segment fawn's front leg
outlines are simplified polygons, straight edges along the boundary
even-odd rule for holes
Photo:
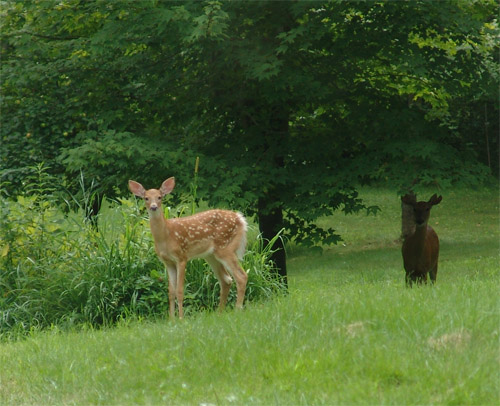
[[[185,270],[187,261],[183,260],[177,262],[177,279],[176,294],[178,306],[179,316],[181,320],[183,317],[183,306],[184,290]]]
[[[169,315],[170,319],[175,319],[175,303],[177,284],[177,270],[175,264],[166,263],[165,265],[168,275],[168,287],[169,309]]]

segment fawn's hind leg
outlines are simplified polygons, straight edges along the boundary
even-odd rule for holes
[[[236,308],[241,308],[243,304],[245,293],[248,277],[247,273],[243,270],[239,263],[238,259],[235,253],[233,252],[224,256],[217,256],[217,260],[219,260],[224,266],[227,271],[231,273],[236,282],[237,291]]]
[[[214,257],[207,257],[205,259],[212,269],[220,284],[220,290],[219,311],[223,311],[226,305],[232,281],[231,277],[226,270],[223,264]]]

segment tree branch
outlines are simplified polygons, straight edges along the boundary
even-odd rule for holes
[[[83,37],[77,36],[58,36],[42,34],[26,30],[21,30],[11,33],[12,34],[2,35],[5,37],[11,37],[22,34],[25,34],[40,38],[51,40],[63,40],[61,41],[79,39]]]

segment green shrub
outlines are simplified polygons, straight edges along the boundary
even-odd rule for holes
[[[2,214],[0,223],[0,337],[13,337],[50,326],[67,327],[78,325],[102,326],[111,325],[121,319],[131,317],[162,317],[168,313],[168,301],[166,273],[156,255],[147,219],[140,215],[134,200],[122,199],[116,202],[103,202],[96,229],[86,218],[84,209],[64,211],[49,198],[34,194],[27,196],[20,196],[15,200],[0,199]],[[272,271],[269,247],[259,237],[250,243],[242,264],[249,276],[246,301],[262,300],[280,292],[283,288]],[[202,310],[213,310],[217,307],[219,291],[218,282],[208,265],[202,259],[189,262],[186,275],[185,304],[187,314]],[[228,305],[234,303],[235,295],[232,289]]]

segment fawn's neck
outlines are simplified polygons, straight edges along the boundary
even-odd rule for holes
[[[151,232],[155,241],[155,242],[159,242],[168,236],[168,231],[167,222],[160,208],[158,210],[154,212],[150,212],[150,226]]]

